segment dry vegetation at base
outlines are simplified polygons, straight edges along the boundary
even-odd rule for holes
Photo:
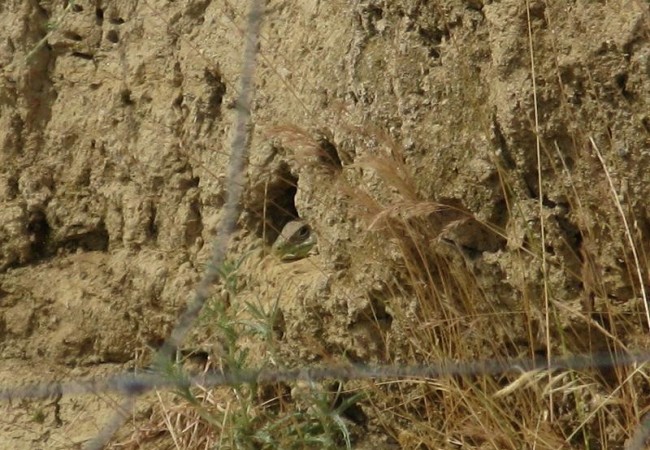
[[[648,273],[650,108],[650,16],[645,2],[475,1],[314,2],[269,1],[261,42],[249,171],[241,221],[228,262],[219,268],[224,280],[208,303],[168,376],[183,379],[179,367],[195,370],[292,367],[346,363],[412,364],[602,353],[617,355],[648,349]],[[66,6],[15,1],[0,7],[8,37],[1,50],[0,122],[4,135],[0,149],[0,322],[3,387],[24,380],[56,380],[146,368],[182,308],[204,266],[228,186],[224,184],[245,13],[244,2],[170,2],[122,0],[107,4],[77,1]],[[432,379],[324,380],[160,392],[142,399],[111,445],[115,448],[338,448],[615,449],[629,441],[647,411],[649,385],[646,366],[612,366],[599,369],[446,377]],[[119,402],[101,395],[6,405],[0,440],[13,448],[69,448],[94,436]],[[298,216],[308,220],[319,238],[319,254],[291,263],[280,263],[265,252],[286,222]]]

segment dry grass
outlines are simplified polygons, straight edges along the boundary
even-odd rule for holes
[[[551,150],[541,138],[536,96],[533,132],[536,137],[538,198],[537,227],[525,228],[525,244],[511,249],[521,302],[514,307],[496,302],[478,279],[473,265],[453,239],[454,231],[471,221],[502,238],[521,241],[496,225],[484,222],[463,208],[422,198],[398,146],[392,138],[370,126],[349,128],[369,141],[387,147],[386,156],[369,156],[345,169],[373,172],[383,186],[383,198],[341,179],[335,187],[348,198],[371,239],[392,243],[398,254],[385,259],[392,265],[393,279],[386,280],[386,301],[391,303],[392,327],[388,334],[377,322],[387,353],[385,362],[422,363],[450,360],[502,359],[543,354],[550,363],[554,356],[595,351],[627,352],[629,336],[643,328],[638,316],[599,309],[607,303],[594,304],[594,299],[606,296],[599,254],[593,245],[595,216],[583,200],[591,195],[583,191],[592,187],[575,180],[556,141]],[[599,370],[524,371],[516,375],[412,379],[378,382],[359,382],[352,390],[364,394],[358,401],[374,425],[374,433],[383,433],[404,448],[493,448],[498,449],[619,448],[645,412],[638,405],[648,380],[644,368],[613,367]],[[197,420],[212,431],[202,434],[218,436],[220,448],[247,448],[235,437],[247,431],[250,445],[266,448],[303,448],[315,443],[343,446],[348,432],[313,412],[314,407],[331,419],[334,409],[331,391],[300,405],[287,386],[278,386],[272,397],[242,396],[237,389],[221,392],[223,398],[237,399],[226,406],[208,402],[162,407],[169,432],[185,436],[177,448],[199,448],[194,440]],[[567,201],[576,213],[577,227],[584,244],[575,258],[583,263],[580,272],[558,265],[547,254],[544,196],[544,168],[552,165],[554,178],[567,185]],[[570,113],[569,101],[563,93],[562,102],[567,109],[567,120],[578,133],[572,137],[575,144],[591,142],[609,182],[608,205],[602,208],[619,216],[626,236],[619,244],[633,254],[630,263],[647,309],[643,274],[647,272],[647,261],[641,259],[635,239],[606,164],[593,137],[581,133],[580,121]],[[341,160],[326,152],[314,134],[295,124],[268,130],[294,151],[298,166],[341,171]],[[564,276],[581,281],[584,302],[578,306],[556,298],[551,277],[565,270]],[[518,220],[527,214],[507,168],[497,165],[509,217]],[[529,45],[532,77],[535,81],[535,45],[529,14]],[[558,92],[567,92],[558,69]],[[552,153],[557,155],[562,166],[556,167]],[[275,404],[274,414],[268,414],[269,404]],[[232,332],[240,338],[242,332],[233,328]],[[530,289],[540,279],[543,285]],[[283,365],[274,358],[268,363]],[[366,148],[371,155],[377,148]],[[347,417],[346,424],[356,426]]]
[[[410,364],[544,356],[550,365],[554,357],[600,351],[625,355],[650,324],[646,292],[648,265],[630,210],[626,210],[599,145],[572,109],[558,68],[556,86],[575,148],[562,148],[558,142],[545,142],[538,109],[535,50],[537,46],[529,13],[527,16],[534,115],[530,130],[535,139],[537,196],[533,221],[529,202],[514,180],[518,175],[494,160],[509,218],[516,225],[506,229],[478,217],[462,206],[424,197],[396,139],[370,125],[349,126],[347,133],[357,135],[358,153],[369,155],[349,165],[328,146],[334,139],[292,124],[266,130],[293,151],[297,167],[327,172],[337,179],[331,186],[353,207],[354,219],[364,224],[364,236],[358,240],[387,250],[384,254],[360,253],[359,258],[374,257],[389,267],[392,278],[383,280],[382,305],[390,305],[391,327],[387,329],[376,316],[374,324],[385,350],[383,363]],[[173,400],[159,393],[157,406],[147,420],[139,421],[133,435],[113,448],[353,448],[369,436],[377,447],[392,442],[402,448],[490,448],[497,449],[620,448],[646,413],[648,378],[646,367],[615,366],[585,370],[524,371],[516,374],[412,378],[383,381],[365,380],[342,384],[301,380],[269,386],[243,385],[210,389],[197,387],[179,393]],[[259,367],[284,368],[298,364],[281,352],[274,331],[278,310],[267,311],[246,304],[247,321],[214,298],[203,316],[199,329],[220,347],[203,369],[245,369],[254,361]],[[484,277],[472,255],[455,238],[473,225],[498,239],[508,240],[510,287],[518,293],[518,303],[503,302],[485,288]],[[579,270],[560,263],[548,251],[549,213],[543,202],[545,188],[550,182],[564,185],[581,244],[578,252],[568,243],[562,243],[578,262]],[[606,236],[621,253],[634,298],[642,299],[643,315],[634,305],[626,310],[610,305],[604,267],[609,265],[598,249]],[[586,146],[599,158],[599,173],[608,180],[598,210],[592,210],[593,190],[603,187],[575,178],[563,154],[579,152]],[[240,295],[237,281],[239,264],[221,266],[231,300]],[[558,278],[577,281],[581,291],[578,298],[559,298]],[[358,172],[373,177],[373,190],[356,183]],[[315,345],[314,352],[324,360],[340,358]],[[597,225],[602,216],[617,217],[617,223]],[[469,72],[459,74],[468,84],[477,81]],[[250,356],[251,341],[263,359]],[[286,215],[293,213],[280,204],[272,205]],[[484,117],[480,126],[490,129],[491,118]],[[257,219],[267,224],[266,208]],[[296,185],[289,177],[280,181]]]

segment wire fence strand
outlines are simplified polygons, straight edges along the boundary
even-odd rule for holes
[[[180,347],[196,321],[205,303],[210,296],[212,286],[219,280],[219,269],[225,261],[229,241],[236,227],[240,212],[240,202],[243,190],[251,124],[251,113],[254,85],[254,79],[259,36],[263,13],[263,0],[252,0],[247,19],[242,68],[240,74],[240,88],[236,103],[236,111],[232,141],[228,177],[226,184],[227,198],[214,242],[211,258],[205,272],[194,293],[194,297],[179,318],[170,335],[154,357],[154,369],[162,372],[175,351]],[[133,407],[135,397],[141,393],[141,389],[134,389],[132,385],[126,392],[128,398],[96,438],[87,443],[86,448],[91,450],[102,449],[130,416],[125,412]]]

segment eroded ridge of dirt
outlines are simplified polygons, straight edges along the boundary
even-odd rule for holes
[[[465,358],[647,348],[642,289],[648,285],[650,130],[650,19],[647,2],[410,0],[334,2],[268,2],[261,44],[246,200],[233,258],[248,255],[238,297],[228,299],[232,309],[254,301],[281,310],[276,328],[287,364],[344,358],[358,362],[421,362],[440,357]],[[188,298],[205,263],[224,200],[226,163],[240,61],[245,6],[222,1],[169,2],[156,0],[76,1],[66,9],[57,3],[11,0],[0,4],[0,384],[57,379],[146,365],[150,349],[159,346]],[[1,448],[66,448],[91,436],[111,409],[91,399],[4,406]],[[272,243],[284,223],[298,216],[308,221],[318,236],[318,255],[283,265],[249,249]],[[419,430],[411,424],[370,414],[370,431],[405,448],[416,448]],[[558,422],[545,424],[546,442],[558,443],[581,421],[569,406]],[[469,413],[449,434],[478,448],[483,441],[468,431],[480,428]],[[638,418],[621,408],[602,420],[629,425],[630,433]],[[647,404],[647,388],[639,382],[631,409],[642,412]],[[628,436],[619,426],[607,437],[609,447],[619,447]],[[603,376],[600,394],[609,393],[624,374]],[[544,313],[549,296],[555,312],[550,327]],[[639,255],[638,272],[627,237],[628,230]],[[458,410],[441,400],[441,415]],[[433,352],[418,338],[437,343]],[[627,231],[615,201],[628,218]],[[547,273],[542,272],[542,252],[546,255]]]

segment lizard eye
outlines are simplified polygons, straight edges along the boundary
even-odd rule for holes
[[[301,238],[305,238],[309,236],[310,232],[310,228],[308,225],[304,225],[298,230],[297,235]]]

